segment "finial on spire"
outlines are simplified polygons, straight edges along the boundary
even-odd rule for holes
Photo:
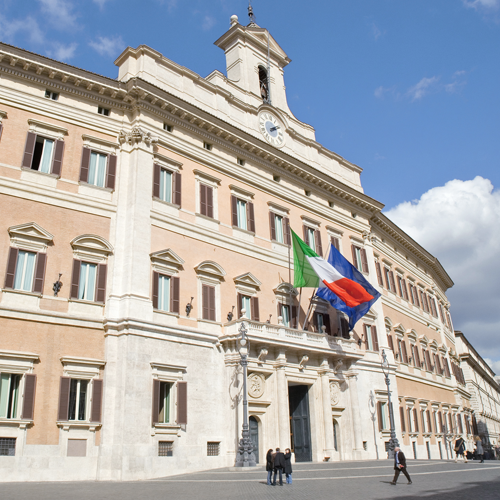
[[[255,16],[253,12],[253,9],[251,4],[251,0],[249,0],[248,13],[249,18],[250,20],[250,24],[254,23],[255,25],[256,23],[256,21]]]

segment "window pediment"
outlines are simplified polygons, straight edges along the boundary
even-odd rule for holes
[[[448,349],[446,345],[444,344],[440,344],[438,348],[440,352],[445,356],[448,351]]]
[[[76,378],[90,379],[99,377],[99,370],[104,367],[106,363],[105,361],[91,358],[80,358],[69,356],[65,356],[59,359],[63,365],[63,372],[65,376]]]
[[[113,253],[113,248],[107,240],[97,235],[92,235],[86,234],[74,238],[71,242],[75,257],[81,260],[89,260],[92,262],[101,262],[106,259],[109,255]]]
[[[196,266],[195,269],[196,273],[200,275],[205,275],[213,278],[214,277],[220,279],[218,280],[223,280],[226,273],[220,265],[213,261],[205,261]]]
[[[29,128],[29,132],[45,136],[57,140],[63,140],[65,135],[68,135],[68,130],[65,128],[30,118],[28,120]]]
[[[163,155],[159,153],[154,153],[154,161],[162,166],[174,171],[178,171],[178,170],[182,169],[182,163],[178,161]]]
[[[425,348],[428,345],[429,341],[429,339],[424,335],[420,337],[419,336],[419,341]]]
[[[120,144],[96,137],[84,134],[82,135],[83,143],[84,147],[85,147],[102,152],[106,154],[116,154],[117,148],[118,150]]]
[[[399,338],[403,338],[406,331],[405,327],[400,323],[399,323],[394,326],[394,330],[396,334]]]
[[[414,342],[417,340],[418,336],[416,331],[412,329],[413,330],[408,330],[407,333],[408,338]]]
[[[432,340],[430,344],[430,348],[435,352],[437,351],[438,347],[437,341],[436,340]]]
[[[169,249],[165,249],[157,252],[152,253],[150,256],[154,268],[160,272],[164,270],[169,271],[173,271],[175,272],[181,269],[185,261],[177,255],[173,250]]]
[[[29,250],[40,251],[45,251],[47,247],[53,240],[54,236],[34,222],[27,223],[10,227],[8,231],[11,238],[11,242],[12,246],[25,248]]]
[[[388,317],[385,317],[385,322],[386,330],[391,330],[393,326],[392,320]]]
[[[251,273],[249,272],[238,276],[233,279],[237,287],[246,288],[250,288],[253,292],[259,290],[262,283]]]
[[[297,290],[289,283],[283,282],[285,283],[281,283],[273,290],[276,296],[289,297],[290,293],[293,296],[297,296],[298,294]]]

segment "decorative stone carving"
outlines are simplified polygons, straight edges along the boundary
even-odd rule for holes
[[[248,378],[248,393],[251,397],[256,398],[260,398],[264,394],[265,388],[265,379],[264,375],[256,373],[252,373]]]
[[[334,406],[338,405],[341,396],[340,385],[338,382],[332,381],[330,383],[330,397],[331,405]]]
[[[143,142],[148,146],[158,143],[158,138],[153,136],[150,132],[145,132],[142,128],[138,127],[134,127],[129,133],[124,130],[120,130],[119,139],[120,144],[127,143],[131,145]]]

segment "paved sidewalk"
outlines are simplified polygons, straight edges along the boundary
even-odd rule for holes
[[[327,499],[372,500],[399,498],[414,500],[422,498],[432,500],[462,500],[476,498],[483,500],[500,500],[500,461],[457,463],[450,461],[408,461],[408,470],[414,483],[407,486],[405,477],[401,475],[397,486],[390,485],[393,475],[393,461],[380,461],[294,464],[293,484],[273,487],[266,485],[266,473],[263,469],[244,472],[231,472],[228,468],[138,482],[0,483],[0,500],[51,500],[56,499],[87,500],[175,500],[179,499],[228,500],[272,500],[276,499],[297,500]]]

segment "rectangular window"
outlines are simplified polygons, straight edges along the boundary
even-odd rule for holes
[[[0,380],[0,418],[14,419],[18,418],[18,410],[20,399],[19,389],[20,387],[21,375],[15,374],[2,373]]]
[[[171,203],[172,201],[172,190],[173,184],[172,180],[173,180],[172,172],[162,168],[160,170],[160,182],[159,199],[166,202]]]
[[[232,195],[231,198],[232,220],[232,225],[241,229],[250,231],[251,232],[255,232],[254,208],[253,203],[244,200]]]
[[[220,442],[207,442],[207,456],[218,456],[220,453]]]
[[[401,428],[402,432],[406,432],[406,425],[405,418],[404,409],[401,405],[400,408],[400,416]]]
[[[105,116],[109,116],[110,112],[111,111],[107,108],[103,108],[105,107],[98,106],[98,114],[104,115]]]
[[[166,123],[165,122],[163,128],[168,132],[172,133],[174,128],[173,126]]]
[[[386,267],[384,267],[384,274],[386,285],[387,290],[392,291],[390,292],[396,293],[395,283],[393,271]]]
[[[87,397],[89,380],[71,379],[70,385],[69,398],[68,420],[73,421],[83,421],[87,420]]]
[[[237,161],[238,165],[243,166],[245,165],[245,160],[241,158],[238,158]]]
[[[286,327],[290,327],[291,325],[290,310],[290,306],[288,305],[281,305],[281,315],[283,319],[283,325]]]
[[[284,243],[284,232],[283,217],[276,214],[271,214],[274,218],[275,228],[275,240],[280,243]]]
[[[173,456],[173,442],[171,441],[159,441],[158,446],[158,456],[163,457],[169,457]]]
[[[432,413],[428,410],[426,410],[427,429],[427,432],[431,433],[432,431],[431,414]]]
[[[213,187],[200,183],[200,214],[208,217],[213,218],[214,217],[213,196]]]
[[[4,438],[0,437],[0,456],[15,456],[15,452],[16,438]]]
[[[290,245],[291,241],[291,236],[289,224],[289,219],[270,211],[270,224],[271,240],[281,243],[285,244]]]
[[[202,318],[205,320],[216,321],[216,315],[215,292],[215,287],[203,284],[202,287]]]
[[[33,153],[33,158],[30,169],[45,173],[50,173],[51,169],[54,151],[55,142],[56,141],[39,136],[36,137],[34,152]]]
[[[108,156],[104,154],[91,151],[90,157],[89,170],[87,183],[99,187],[105,187],[106,169]]]
[[[420,412],[421,414],[421,418],[422,432],[424,433],[428,432],[426,430],[425,411],[426,410],[421,410]]]
[[[96,284],[97,266],[96,264],[81,262],[80,269],[80,273],[78,291],[78,299],[90,301],[94,301],[95,297]]]
[[[17,260],[14,283],[14,289],[32,292],[36,257],[36,253],[19,250]]]
[[[170,306],[170,277],[163,275],[159,275],[158,280],[159,280],[158,291],[158,309],[169,312]]]
[[[244,200],[237,199],[237,227],[241,228],[242,229],[247,230],[247,204]]]
[[[45,94],[45,98],[46,98],[54,100],[58,100],[59,97],[59,93],[53,92],[49,90],[46,90]]]
[[[171,391],[173,384],[168,382],[160,382],[160,389],[159,408],[158,423],[171,423]]]
[[[212,144],[205,142],[203,143],[203,147],[207,150],[211,151],[213,146]]]

